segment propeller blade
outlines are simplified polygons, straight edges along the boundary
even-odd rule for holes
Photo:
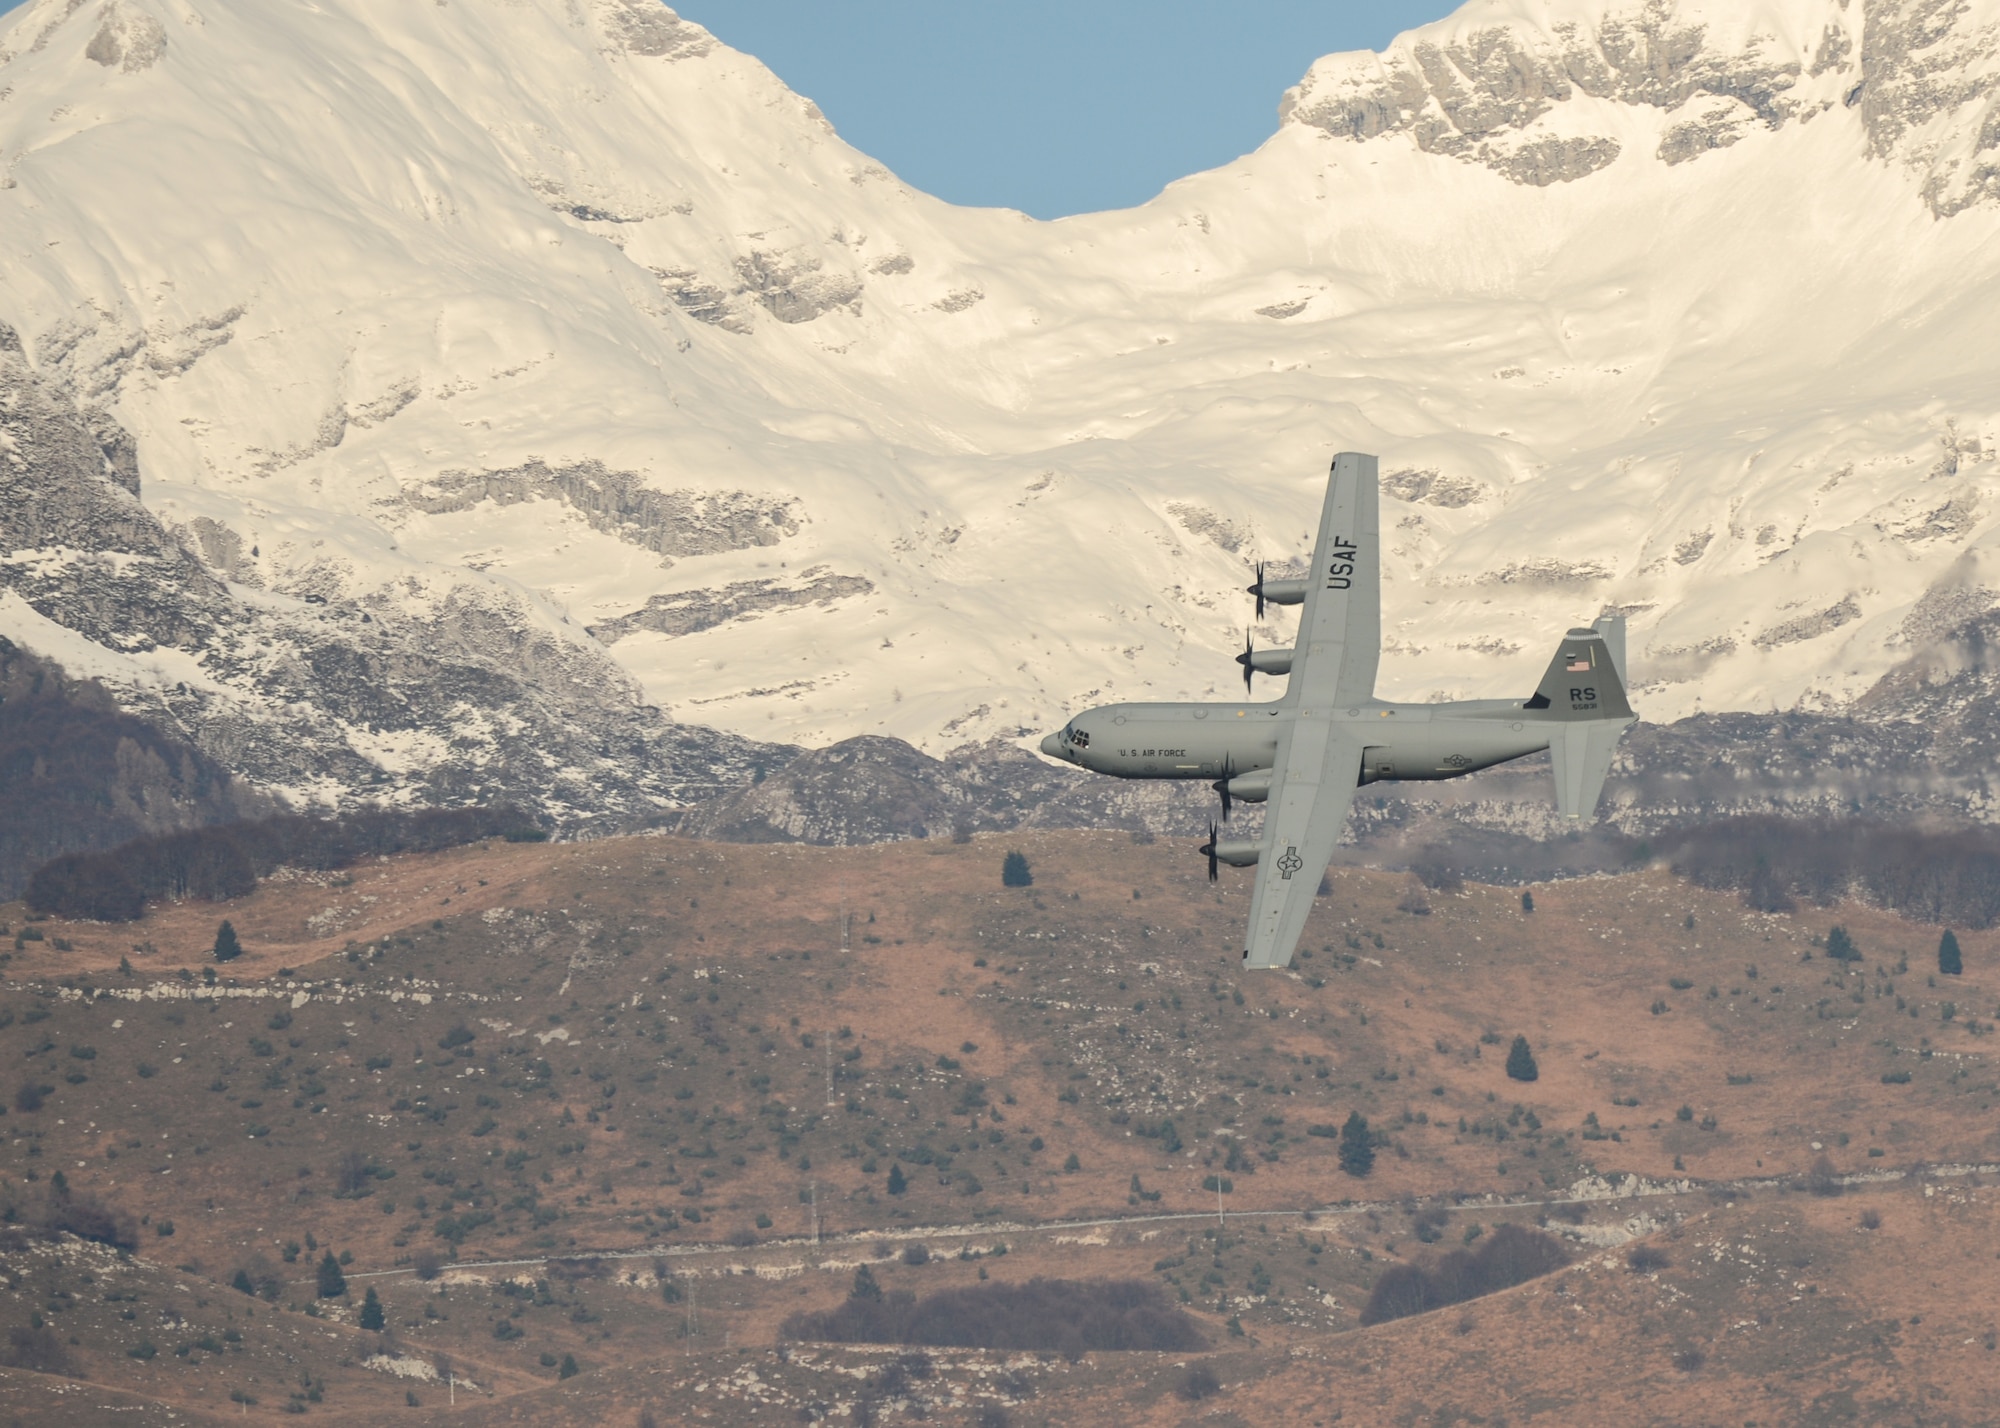
[[[1237,662],[1243,666],[1246,697],[1253,692],[1252,682],[1254,673],[1252,658],[1254,649],[1251,632],[1246,629],[1245,646],[1243,654],[1237,657]]]
[[[1228,821],[1231,815],[1232,803],[1232,795],[1230,789],[1230,783],[1233,777],[1233,770],[1230,758],[1225,756],[1222,769],[1222,777],[1216,786],[1221,798],[1222,817],[1224,821]]]
[[[1265,569],[1264,563],[1260,561],[1255,566],[1255,582],[1250,591],[1255,597],[1256,619],[1261,622],[1265,615],[1264,575]]]
[[[1215,823],[1211,822],[1208,842],[1197,850],[1206,855],[1208,863],[1208,880],[1212,883],[1218,881],[1219,871],[1219,861],[1216,850],[1218,831]]]

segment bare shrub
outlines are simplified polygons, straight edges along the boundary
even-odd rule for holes
[[[1938,832],[1855,819],[1832,821],[1755,816],[1723,820],[1663,836],[1662,848],[1676,873],[1703,887],[1738,891],[1751,906],[1770,911],[1787,911],[1796,897],[1823,907],[1852,894],[1917,921],[1986,928],[2000,921],[2000,831],[1984,827]]]
[[[1693,1373],[1698,1371],[1706,1364],[1706,1355],[1701,1349],[1689,1346],[1676,1351],[1672,1357],[1674,1367],[1684,1373]]]
[[[358,1150],[347,1150],[336,1159],[334,1170],[335,1192],[338,1197],[350,1198],[373,1189],[374,1176],[372,1167],[367,1156]]]
[[[871,1377],[870,1384],[878,1395],[887,1399],[901,1398],[907,1394],[910,1382],[909,1375],[900,1360],[893,1360]]]
[[[606,1263],[600,1258],[575,1258],[551,1259],[545,1264],[551,1278],[558,1278],[569,1281],[604,1279],[610,1271]]]
[[[1807,1174],[1807,1188],[1812,1194],[1824,1197],[1839,1196],[1843,1188],[1838,1172],[1830,1158],[1822,1152],[1814,1161]]]
[[[1037,1278],[1025,1284],[989,1283],[942,1291],[919,1299],[909,1291],[895,1291],[878,1298],[856,1292],[835,1310],[791,1315],[780,1328],[781,1338],[827,1342],[905,1343],[933,1347],[995,1348],[1060,1353],[1070,1357],[1097,1350],[1185,1351],[1207,1347],[1196,1321],[1171,1302],[1159,1285],[1139,1280],[1066,1280]]]
[[[1389,1268],[1379,1277],[1363,1310],[1361,1321],[1365,1326],[1416,1315],[1449,1302],[1441,1297],[1434,1297],[1431,1281],[1424,1270],[1414,1265],[1397,1265]]]
[[[438,1278],[444,1262],[440,1253],[434,1249],[426,1248],[417,1251],[412,1261],[416,1277],[423,1281],[432,1281]]]
[[[1547,1234],[1518,1225],[1502,1223],[1491,1232],[1477,1250],[1455,1250],[1426,1265],[1394,1265],[1380,1276],[1361,1315],[1362,1326],[1373,1325],[1456,1304],[1510,1287],[1560,1268],[1570,1259],[1562,1245]]]
[[[283,1279],[276,1266],[262,1252],[252,1252],[235,1270],[230,1280],[231,1286],[241,1293],[275,1302],[282,1291]]]
[[[138,1226],[134,1217],[105,1202],[90,1192],[74,1190],[58,1171],[52,1178],[41,1225],[48,1234],[68,1233],[82,1239],[124,1250],[136,1249],[138,1242]]]
[[[33,1327],[18,1325],[8,1329],[4,1358],[7,1366],[45,1373],[63,1374],[69,1372],[70,1362],[66,1347],[49,1327]]]
[[[530,818],[518,810],[504,806],[492,808],[370,810],[335,819],[318,819],[289,814],[198,829],[143,836],[103,852],[64,854],[38,868],[29,882],[25,896],[33,910],[92,920],[131,921],[143,915],[145,902],[184,899],[215,901],[242,896],[281,866],[324,872],[347,867],[365,857],[402,852],[436,851],[530,828]]]
[[[1667,1268],[1670,1262],[1666,1253],[1658,1247],[1646,1243],[1633,1247],[1626,1257],[1627,1270],[1635,1274],[1651,1273]]]
[[[1215,1372],[1206,1364],[1197,1364],[1190,1367],[1175,1390],[1178,1396],[1189,1402],[1198,1402],[1218,1394],[1222,1386]]]
[[[1879,1229],[1881,1224],[1881,1218],[1878,1212],[1872,1208],[1862,1212],[1859,1218],[1860,1227],[1871,1231]]]
[[[1411,871],[1426,888],[1442,893],[1456,893],[1464,888],[1464,876],[1450,849],[1440,845],[1430,845],[1422,849],[1419,859],[1411,865]]]
[[[918,1266],[928,1263],[931,1257],[930,1253],[926,1245],[920,1242],[912,1242],[904,1247],[901,1254],[902,1262],[907,1265]]]
[[[1018,1401],[1026,1400],[1035,1394],[1037,1386],[1034,1380],[1020,1371],[1011,1369],[1002,1372],[992,1380],[994,1387],[1008,1398]]]

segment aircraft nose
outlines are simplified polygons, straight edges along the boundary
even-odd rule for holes
[[[1043,738],[1039,746],[1042,752],[1050,757],[1067,760],[1068,756],[1062,746],[1059,733],[1051,733]]]

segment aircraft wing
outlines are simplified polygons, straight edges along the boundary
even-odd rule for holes
[[[1381,553],[1377,457],[1343,451],[1333,461],[1302,612],[1285,701],[1310,708],[1323,704],[1353,705],[1373,698],[1380,648],[1380,604]]]
[[[1380,547],[1377,458],[1343,451],[1332,463],[1287,689],[1280,703],[1292,707],[1293,717],[1280,737],[1267,809],[1245,953],[1247,967],[1289,966],[1320,882],[1341,835],[1361,772],[1362,745],[1332,722],[1333,710],[1373,698],[1380,646]]]
[[[1258,862],[1245,953],[1245,966],[1259,968],[1289,966],[1320,883],[1341,835],[1361,771],[1362,747],[1358,739],[1332,721],[1329,708],[1301,709],[1280,737],[1262,839],[1264,850]]]

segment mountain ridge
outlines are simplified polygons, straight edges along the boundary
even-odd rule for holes
[[[365,0],[276,13],[236,0],[37,0],[0,29],[0,238],[12,253],[0,308],[23,332],[16,378],[68,405],[67,440],[101,430],[139,495],[126,600],[139,629],[147,569],[162,611],[231,610],[301,679],[251,694],[210,622],[155,632],[143,663],[236,680],[237,695],[172,715],[258,787],[303,804],[380,796],[459,799],[531,777],[482,773],[503,746],[524,771],[548,742],[572,774],[541,802],[559,822],[656,818],[685,802],[705,757],[732,786],[797,746],[901,737],[929,756],[1026,738],[1087,701],[1230,694],[1248,565],[1299,557],[1332,446],[1381,451],[1390,521],[1383,692],[1403,699],[1510,693],[1552,633],[1609,605],[1632,619],[1635,703],[1657,722],[1711,710],[1905,717],[1867,692],[1990,611],[2000,417],[1980,361],[1994,318],[2000,7],[1905,1],[1478,2],[1373,54],[1315,63],[1262,149],[1131,210],[1039,224],[1005,211],[954,209],[902,185],[761,66],[649,0],[407,7]],[[8,636],[148,708],[160,681],[49,585],[55,548],[25,529],[1,569]],[[349,717],[368,701],[322,688],[309,639],[335,612],[404,630],[395,680],[423,718]]]

